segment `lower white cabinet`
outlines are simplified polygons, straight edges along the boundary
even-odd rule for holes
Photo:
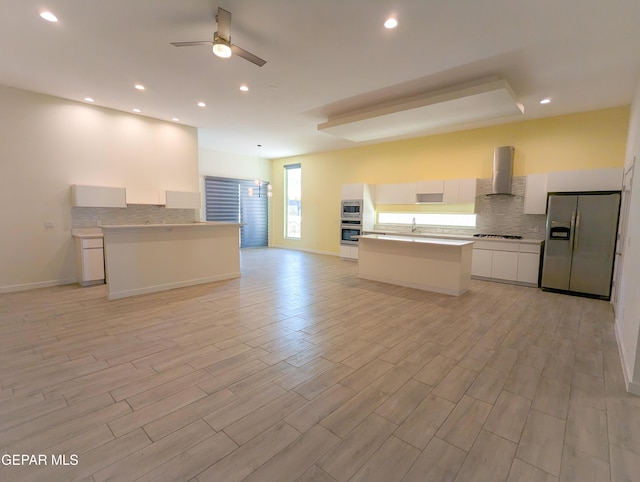
[[[76,238],[77,258],[77,274],[78,282],[83,286],[104,283],[105,277],[103,238]]]
[[[492,259],[492,273],[491,277],[497,279],[513,281],[517,280],[518,256],[518,252],[504,251],[494,251]]]
[[[522,253],[518,253],[517,276],[516,280],[519,282],[528,283],[533,283],[537,284],[538,280],[540,259],[540,254],[530,253]]]
[[[493,251],[489,250],[481,249],[475,249],[474,247],[472,257],[472,269],[471,274],[474,276],[489,278],[491,278],[492,268]]]
[[[358,247],[356,246],[352,246],[340,245],[340,257],[344,259],[353,260],[357,260],[358,258]]]
[[[480,278],[514,282],[533,285],[537,285],[538,280],[540,257],[540,244],[513,243],[481,241],[474,246],[472,258],[472,276]]]

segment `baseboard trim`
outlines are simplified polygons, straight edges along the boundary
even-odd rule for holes
[[[125,290],[108,294],[108,301],[134,296],[185,287],[208,283],[225,280],[233,279],[241,277],[241,272],[233,272],[220,275],[197,279],[180,281],[178,282],[164,284],[144,287],[131,290]]]
[[[293,250],[307,252],[315,254],[318,254],[334,256],[339,256],[339,253],[335,252],[329,252],[320,250],[316,250],[307,248],[300,248],[288,246],[280,245],[269,245],[269,248]]]
[[[614,331],[616,336],[616,340],[622,368],[625,385],[628,392],[636,395],[640,395],[640,383],[633,381],[629,375],[625,361],[624,345],[621,342],[621,336],[619,330],[619,323],[617,317],[614,326]]]
[[[18,285],[0,286],[0,293],[5,293],[25,291],[36,289],[71,284],[78,282],[76,278],[69,278],[67,279],[52,280],[39,282],[20,284]]]

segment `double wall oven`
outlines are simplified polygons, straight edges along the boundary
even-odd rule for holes
[[[343,245],[358,245],[358,240],[357,236],[361,236],[362,224],[362,200],[343,200],[341,203],[341,238],[340,243]]]

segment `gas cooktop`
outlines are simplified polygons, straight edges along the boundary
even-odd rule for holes
[[[522,236],[514,235],[491,234],[475,234],[472,236],[480,238],[491,238],[510,239],[522,239]]]

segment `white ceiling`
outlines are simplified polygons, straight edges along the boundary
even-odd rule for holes
[[[201,147],[255,156],[260,143],[262,157],[272,158],[352,147],[360,144],[317,130],[317,125],[348,112],[493,76],[506,80],[525,109],[526,114],[462,125],[457,129],[629,104],[640,77],[640,0],[255,0],[0,0],[0,84],[83,102],[85,96],[93,97],[97,105],[130,112],[135,106],[146,116],[167,120],[175,116],[184,124],[198,127]],[[211,39],[216,28],[215,15],[218,5],[232,12],[231,41],[268,61],[262,69],[238,57],[222,60],[213,55],[209,47],[171,47],[170,42]],[[48,8],[61,20],[55,24],[43,21],[38,14]],[[400,25],[391,31],[381,25],[388,15],[396,15]],[[146,85],[144,93],[134,90],[135,82]],[[249,84],[249,93],[238,91],[241,83]],[[548,106],[537,103],[546,96],[553,100]],[[208,103],[206,109],[195,106],[198,100]]]

